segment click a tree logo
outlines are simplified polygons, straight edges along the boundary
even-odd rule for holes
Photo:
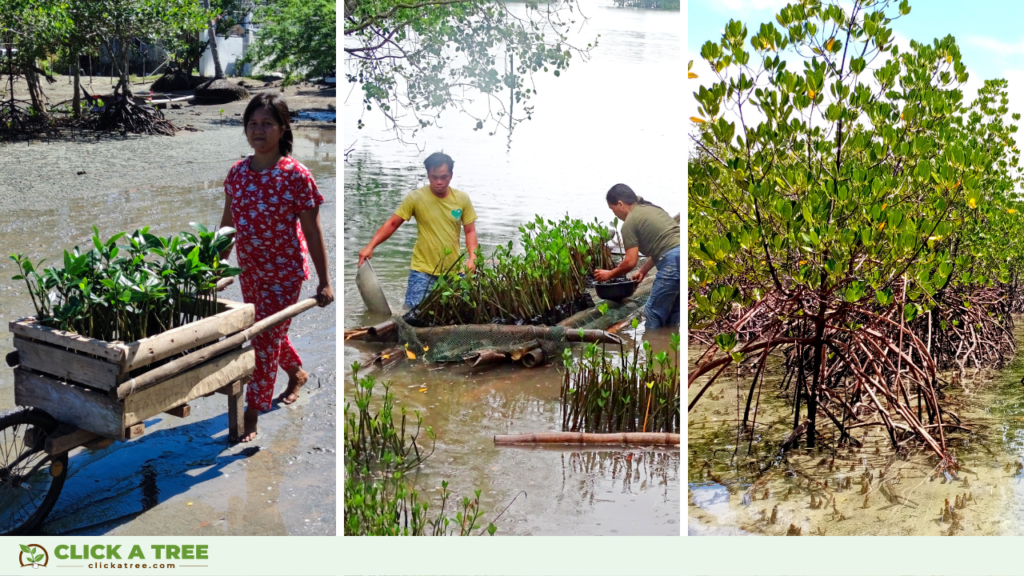
[[[41,545],[33,544],[28,545],[20,545],[21,551],[19,555],[19,562],[22,567],[32,566],[33,568],[44,567],[48,564],[49,556],[46,550]]]

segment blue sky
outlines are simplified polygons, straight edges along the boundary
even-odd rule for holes
[[[951,34],[957,39],[965,64],[985,79],[1003,77],[1005,70],[1024,71],[1024,1],[980,1],[971,3],[960,0],[920,0],[910,2],[912,12],[894,23],[894,30],[904,38],[925,41]],[[725,23],[731,18],[744,20],[749,30],[756,30],[760,23],[773,20],[778,9],[790,2],[776,0],[688,0],[688,25],[687,52],[691,55],[688,59],[697,57],[701,45],[708,40],[718,39]]]
[[[893,23],[896,40],[902,47],[908,46],[908,40],[929,41],[952,34],[956,39],[971,78],[963,88],[967,100],[971,100],[984,79],[1005,78],[1010,82],[1010,110],[1024,113],[1024,1],[980,1],[971,3],[960,0],[911,0],[911,13]],[[700,46],[708,40],[718,40],[725,24],[732,18],[746,22],[748,31],[755,31],[761,23],[774,20],[774,15],[789,2],[782,0],[687,0],[687,17],[686,61],[694,60],[694,71],[701,75],[700,82],[711,79],[699,56]],[[686,110],[689,117],[695,109],[694,105]],[[853,3],[846,0],[840,4],[848,5]]]

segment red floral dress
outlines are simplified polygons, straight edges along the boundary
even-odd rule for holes
[[[225,192],[231,199],[232,224],[236,229],[235,244],[241,269],[240,282],[244,301],[254,304],[256,322],[297,302],[303,281],[309,279],[308,250],[298,217],[300,213],[321,205],[324,201],[309,170],[293,158],[283,157],[274,167],[258,172],[249,169],[252,155],[232,166],[225,180]],[[289,322],[284,322],[260,334],[252,342],[257,356],[255,370],[247,389],[247,406],[263,411],[270,409],[278,366],[286,370],[301,366],[301,360],[287,336]]]

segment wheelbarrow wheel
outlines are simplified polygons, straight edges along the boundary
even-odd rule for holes
[[[67,476],[68,458],[67,452],[54,456],[47,454],[45,450],[46,438],[58,427],[58,422],[45,412],[35,408],[13,410],[0,416],[0,535],[13,535],[26,534],[42,523],[57,501]]]

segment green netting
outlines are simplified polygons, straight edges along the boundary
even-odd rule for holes
[[[399,344],[407,346],[408,350],[430,362],[453,362],[466,360],[483,351],[491,351],[508,354],[534,348],[541,348],[547,358],[561,358],[562,351],[571,344],[567,339],[567,335],[578,330],[605,330],[620,323],[631,319],[640,313],[648,300],[655,275],[652,274],[639,285],[634,295],[620,303],[609,301],[597,300],[594,293],[596,305],[572,316],[555,326],[522,326],[490,324],[478,324],[420,328],[412,327],[399,316],[392,318],[398,326]],[[607,309],[603,314],[599,309],[602,304],[607,304]]]

